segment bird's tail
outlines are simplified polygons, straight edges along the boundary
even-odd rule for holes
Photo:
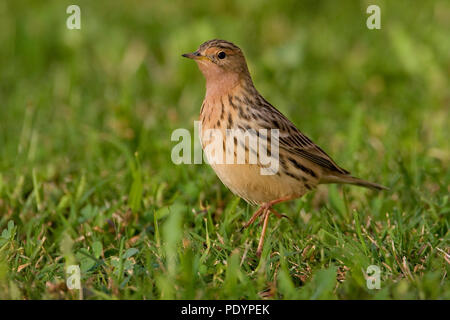
[[[346,174],[342,175],[327,175],[322,177],[320,183],[331,183],[346,184],[350,184],[359,186],[376,190],[388,190],[390,189],[382,185],[363,180],[353,176]]]

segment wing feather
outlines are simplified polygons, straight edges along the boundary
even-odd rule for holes
[[[338,166],[330,156],[305,135],[288,119],[279,111],[263,98],[261,95],[259,101],[262,101],[262,105],[265,107],[272,118],[269,129],[273,129],[274,127],[278,127],[280,135],[279,143],[281,148],[289,152],[301,157],[333,172],[337,172],[341,174],[350,174],[350,172]]]

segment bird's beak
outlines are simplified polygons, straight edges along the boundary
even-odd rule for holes
[[[207,58],[199,53],[200,52],[196,51],[191,53],[182,54],[182,56],[190,59],[199,60]]]

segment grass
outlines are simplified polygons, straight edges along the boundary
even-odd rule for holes
[[[449,160],[450,42],[448,37],[450,9],[447,1],[425,1],[412,6],[406,1],[374,1],[381,6],[382,30],[368,30],[365,25],[367,2],[307,1],[220,1],[208,4],[194,1],[131,3],[126,6],[104,1],[77,1],[81,8],[82,30],[68,30],[65,26],[67,1],[34,2],[8,1],[0,3],[0,251],[0,299],[450,299],[449,262]],[[172,131],[177,128],[193,129],[204,93],[204,80],[194,64],[179,55],[194,50],[202,41],[217,37],[232,41],[244,48],[256,86],[264,96],[354,175],[387,185],[391,191],[378,193],[355,187],[324,186],[303,198],[277,206],[293,220],[271,218],[261,261],[254,256],[261,228],[256,225],[240,233],[239,229],[255,209],[230,194],[207,165],[174,165],[170,160]],[[83,291],[66,288],[68,265],[80,265]],[[364,274],[371,264],[380,267],[381,290],[368,290]]]

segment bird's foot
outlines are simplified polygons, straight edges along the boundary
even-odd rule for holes
[[[278,203],[290,200],[292,199],[288,197],[275,200],[262,204],[259,209],[255,212],[249,220],[241,229],[241,231],[251,225],[259,217],[261,217],[261,223],[263,224],[263,228],[259,242],[256,254],[260,258],[262,250],[264,241],[265,234],[267,229],[268,221],[270,213],[272,213],[278,218],[282,218],[284,217],[290,219],[285,215],[281,214],[271,207]]]

